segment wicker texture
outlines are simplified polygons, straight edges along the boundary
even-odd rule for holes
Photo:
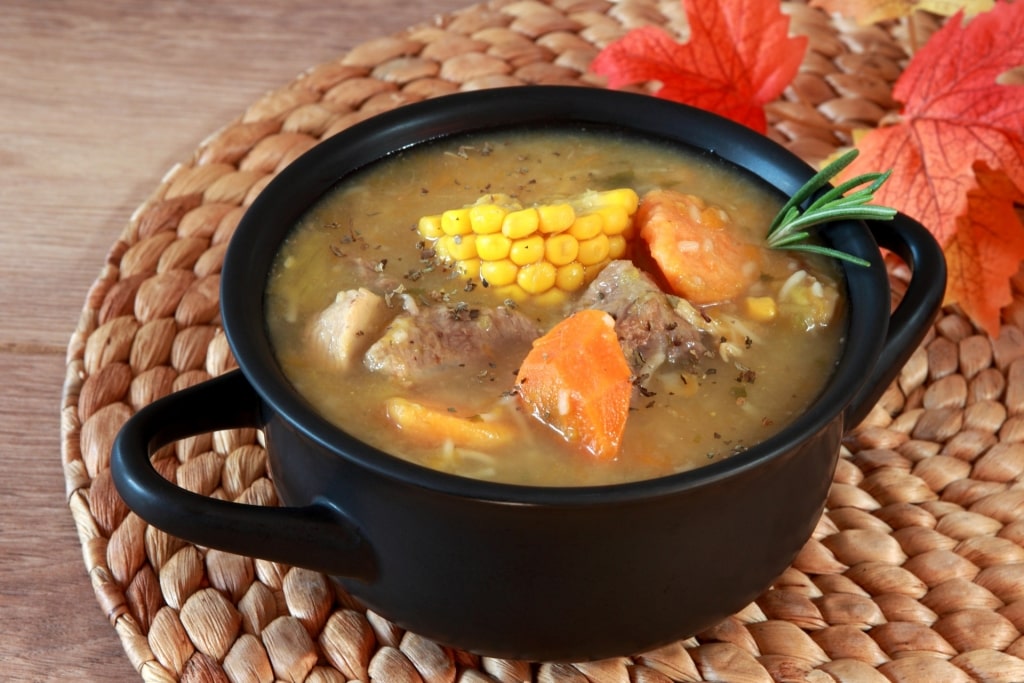
[[[601,46],[636,26],[654,22],[686,35],[678,0],[550,0],[496,0],[363,44],[335,61],[317,66],[258,102],[199,146],[191,159],[173,168],[124,229],[90,291],[68,349],[62,428],[67,494],[98,603],[120,636],[127,655],[146,681],[272,681],[505,682],[828,681],[1024,681],[1024,367],[1024,294],[1006,311],[1004,332],[995,340],[978,333],[957,311],[947,310],[865,422],[849,435],[824,514],[812,538],[776,586],[748,607],[700,636],[635,657],[569,665],[496,660],[445,649],[364,610],[321,574],[194,546],[146,525],[115,494],[108,467],[111,444],[118,429],[135,410],[157,398],[234,367],[218,318],[219,270],[227,241],[246,207],[277,171],[318,141],[384,109],[459,90],[531,83],[602,85],[586,68]],[[899,26],[862,28],[847,24],[798,3],[784,3],[794,32],[811,37],[804,67],[783,100],[770,106],[771,135],[813,164],[850,140],[854,128],[875,126],[892,110],[891,85],[907,59]],[[232,430],[190,438],[162,450],[155,462],[163,475],[203,495],[261,504],[277,503],[256,430]]]

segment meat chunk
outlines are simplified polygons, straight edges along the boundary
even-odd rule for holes
[[[313,352],[319,354],[328,364],[345,372],[361,361],[363,355],[394,314],[386,303],[384,298],[365,288],[340,292],[332,303],[313,319],[308,330],[308,338]]]
[[[651,373],[664,363],[678,363],[691,368],[707,351],[705,335],[676,309],[677,299],[664,293],[651,277],[626,260],[617,260],[608,264],[584,292],[579,303],[579,308],[594,308],[608,312],[616,321],[615,329],[635,376],[641,379]]]
[[[386,373],[403,384],[414,384],[436,376],[438,371],[468,368],[472,372],[504,360],[521,358],[541,333],[536,324],[518,311],[505,307],[472,309],[450,308],[446,306],[430,306],[400,313],[388,326],[381,337],[366,351],[364,363],[370,370]]]

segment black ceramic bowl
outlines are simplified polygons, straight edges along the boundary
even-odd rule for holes
[[[779,576],[809,537],[824,507],[843,433],[869,410],[923,336],[942,300],[945,278],[943,255],[927,231],[904,216],[885,224],[841,223],[827,229],[832,245],[872,261],[869,268],[846,266],[849,338],[830,384],[811,409],[772,439],[726,461],[661,479],[605,487],[545,488],[488,483],[431,471],[368,447],[323,420],[292,388],[275,361],[264,325],[263,288],[277,246],[307,208],[351,172],[408,146],[467,131],[558,123],[617,127],[696,147],[757,175],[787,195],[796,191],[814,171],[768,139],[710,114],[648,96],[585,88],[525,87],[455,95],[408,106],[377,117],[324,141],[285,169],[257,198],[240,224],[224,259],[221,316],[240,370],[171,396],[137,412],[118,437],[112,459],[114,482],[129,506],[151,524],[198,544],[330,573],[369,607],[409,629],[449,645],[493,656],[538,660],[580,660],[630,654],[694,634],[747,605]],[[254,507],[202,497],[173,486],[153,469],[148,456],[161,446],[184,436],[238,426],[257,426],[265,431],[269,463],[282,508]],[[902,305],[890,316],[890,290],[878,243],[903,255],[915,272]]]

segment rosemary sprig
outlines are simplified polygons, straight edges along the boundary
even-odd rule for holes
[[[824,187],[856,158],[858,150],[852,149],[814,175],[792,196],[780,210],[769,227],[766,238],[767,244],[770,248],[796,250],[821,254],[863,266],[870,266],[869,262],[846,252],[807,242],[812,227],[842,219],[865,220],[891,220],[897,211],[892,208],[868,203],[874,199],[874,193],[890,176],[891,172],[862,174],[824,192],[801,212],[799,206]]]

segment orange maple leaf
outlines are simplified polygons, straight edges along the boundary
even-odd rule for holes
[[[789,18],[781,12],[780,3],[761,0],[738,0],[727,2],[716,0],[683,0],[690,30],[689,41],[681,44],[659,27],[650,26],[634,29],[602,50],[591,65],[595,72],[608,77],[608,87],[615,88],[640,83],[659,82],[655,95],[712,111],[763,133],[768,129],[764,105],[776,99],[796,75],[807,46],[807,38],[788,36]]]
[[[979,15],[965,25],[960,14],[936,32],[915,56],[895,84],[893,97],[904,104],[897,123],[867,132],[858,144],[862,153],[847,170],[847,176],[883,168],[893,168],[892,178],[876,193],[876,202],[896,208],[924,223],[945,249],[958,233],[960,217],[968,211],[968,194],[980,185],[974,170],[978,162],[1005,175],[1009,183],[1024,189],[1024,85],[1001,85],[998,79],[1009,70],[1024,63],[1024,2],[998,2],[991,11]],[[1016,239],[1019,223],[986,224],[986,230],[973,229],[972,237],[983,241],[974,253],[980,255]],[[973,320],[989,319],[976,299],[959,300],[968,283],[947,291],[947,303],[959,303]],[[982,271],[984,264],[962,265],[961,272],[971,278]],[[981,216],[990,214],[977,208],[984,195],[976,195],[971,208]],[[957,257],[968,257],[962,244]]]
[[[817,7],[855,19],[859,24],[866,25],[909,16],[918,10],[926,11],[945,16],[950,16],[962,10],[969,16],[991,9],[995,0],[811,0],[810,6]]]
[[[967,193],[967,213],[957,218],[957,230],[945,246],[949,280],[947,290],[947,300],[957,301],[965,311],[971,311],[974,322],[991,336],[997,336],[1000,326],[1000,309],[1012,302],[1011,277],[1017,273],[1024,256],[1024,227],[1014,205],[1024,204],[1024,192],[1010,181],[1005,174],[993,171],[980,164],[975,170],[978,186]]]

